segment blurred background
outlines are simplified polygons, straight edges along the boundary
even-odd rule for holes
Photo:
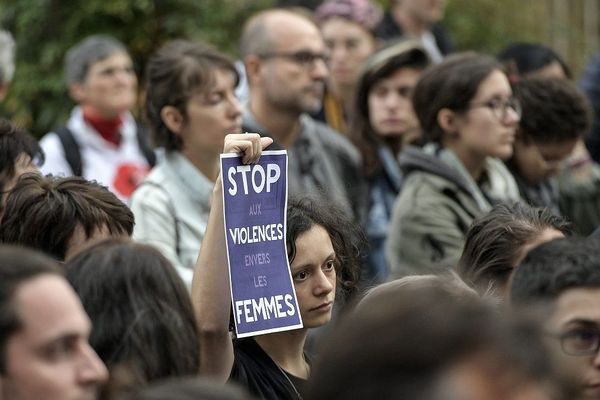
[[[213,44],[233,57],[237,57],[237,44],[241,28],[248,15],[256,11],[277,4],[275,0],[3,0],[0,3],[0,27],[13,33],[17,46],[17,67],[7,98],[0,106],[0,113],[39,137],[64,121],[73,105],[67,94],[62,78],[63,58],[67,49],[85,36],[96,33],[109,33],[127,45],[136,65],[139,79],[143,82],[143,66],[151,53],[167,40],[180,37],[204,40]],[[446,16],[443,22],[459,50],[471,49],[494,54],[511,41],[534,41],[546,44],[555,49],[572,68],[576,79],[591,56],[600,50],[600,2],[594,0],[448,0]],[[382,7],[388,7],[388,1],[380,0]],[[287,3],[304,3],[301,1],[287,1]],[[319,2],[308,0],[306,4]]]

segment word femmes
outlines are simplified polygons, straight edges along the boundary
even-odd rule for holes
[[[269,320],[273,318],[283,318],[295,315],[296,311],[293,302],[293,297],[289,294],[278,295],[267,297],[261,297],[257,299],[249,299],[236,301],[234,307],[236,320],[238,324],[243,320],[248,323],[263,321]]]

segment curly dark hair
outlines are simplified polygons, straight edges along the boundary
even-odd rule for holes
[[[569,141],[578,139],[588,131],[591,123],[591,108],[585,96],[576,86],[573,82],[564,79],[554,78],[531,77],[519,80],[513,87],[514,93],[520,102],[523,110],[520,122],[520,133],[524,141],[542,142],[544,143]]]
[[[292,263],[296,254],[296,239],[316,225],[322,226],[329,234],[336,256],[336,273],[344,294],[348,296],[355,293],[356,287],[360,277],[361,258],[364,254],[366,239],[360,227],[352,222],[340,208],[331,202],[320,201],[311,197],[301,197],[288,200],[287,215],[286,241],[289,262]]]

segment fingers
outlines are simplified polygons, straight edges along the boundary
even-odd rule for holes
[[[261,138],[259,134],[255,133],[246,133],[242,134],[230,134],[225,137],[223,152],[226,153],[236,153],[242,156],[242,161],[244,164],[248,164],[257,162],[263,150],[273,142],[273,139],[267,137]]]

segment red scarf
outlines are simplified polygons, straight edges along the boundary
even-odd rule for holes
[[[121,137],[120,129],[123,124],[123,115],[119,115],[111,119],[106,119],[102,117],[91,107],[83,107],[83,119],[89,124],[101,135],[103,139],[117,147],[120,145]]]

